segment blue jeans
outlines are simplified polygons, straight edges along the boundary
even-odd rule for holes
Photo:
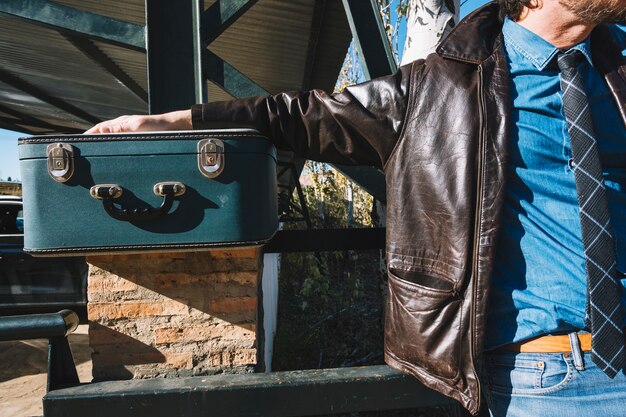
[[[571,353],[520,353],[499,351],[485,353],[482,375],[482,384],[483,394],[487,401],[490,417],[626,417],[626,375],[623,369],[613,380],[604,374],[592,361],[590,352],[581,352],[575,341]]]

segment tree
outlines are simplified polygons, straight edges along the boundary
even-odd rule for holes
[[[406,24],[406,37],[404,41],[401,65],[409,63],[417,59],[424,58],[429,54],[434,51],[439,42],[444,38],[459,20],[460,0],[378,0],[384,26],[397,59],[400,48],[399,27]]]
[[[459,19],[460,4],[459,0],[408,0],[408,4],[406,8],[407,16],[407,37],[404,46],[404,51],[402,59],[402,65],[421,58],[425,58],[429,54],[434,51],[439,42],[446,36]]]

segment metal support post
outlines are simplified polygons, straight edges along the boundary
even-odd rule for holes
[[[188,108],[193,104],[206,101],[206,83],[201,74],[203,52],[204,48],[200,40],[200,14],[203,9],[203,0],[195,0],[183,2],[174,2],[158,0],[146,0],[147,37],[146,42],[148,59],[149,113],[153,114]]]
[[[378,11],[378,5],[376,0],[343,0],[346,15],[361,58],[364,76],[369,79],[391,74],[397,70],[397,67],[388,38],[384,30],[381,17]]]

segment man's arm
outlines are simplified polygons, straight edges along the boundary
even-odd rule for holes
[[[189,110],[150,116],[125,116],[96,125],[85,133],[112,133],[130,131],[170,130],[236,127],[253,127],[272,140],[278,148],[292,150],[301,157],[338,164],[383,166],[399,138],[408,106],[411,65],[406,65],[395,74],[348,87],[341,93],[330,95],[320,90],[283,93],[265,97],[256,97],[196,105]]]
[[[192,129],[191,110],[181,110],[177,111],[155,115],[127,115],[118,117],[118,118],[102,122],[94,126],[85,132],[85,134],[103,134],[127,132],[157,131],[176,130],[188,130]]]

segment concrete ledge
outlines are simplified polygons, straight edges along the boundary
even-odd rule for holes
[[[44,417],[55,417],[82,415],[87,409],[90,417],[159,416],[199,417],[204,416],[234,417],[261,416],[283,417],[290,416],[306,416],[352,412],[402,409],[451,404],[451,400],[425,387],[411,377],[400,373],[386,366],[370,366],[368,367],[297,371],[239,375],[225,375],[200,377],[99,382],[50,392],[44,398]]]

